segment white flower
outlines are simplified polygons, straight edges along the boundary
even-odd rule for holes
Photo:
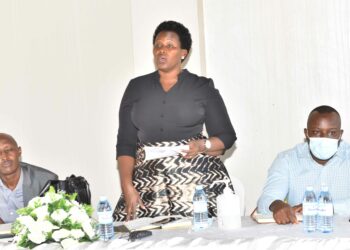
[[[46,217],[47,216],[49,215],[48,210],[48,206],[46,205],[39,207],[33,210],[33,213],[37,216],[37,220],[39,221],[43,221]]]
[[[85,233],[80,229],[72,229],[70,232],[70,234],[72,237],[76,239],[80,239],[80,238],[84,237]]]
[[[27,228],[25,227],[23,227],[21,231],[20,231],[18,235],[24,236],[23,235],[27,234]]]
[[[76,200],[69,201],[72,203],[72,204],[78,207],[81,207],[81,203],[80,205]]]
[[[46,204],[49,204],[54,202],[63,198],[62,194],[53,193],[49,192],[47,192],[44,197],[43,200]]]
[[[55,229],[58,229],[58,227],[54,225],[49,221],[43,221],[39,224],[41,224],[42,230],[42,231],[46,232],[50,232]]]
[[[42,204],[42,199],[44,198],[40,197],[35,197],[28,202],[28,207],[32,208],[36,208],[41,206]]]
[[[61,230],[57,230],[53,232],[52,237],[55,241],[60,241],[62,239],[66,238],[70,236],[70,231],[66,229],[59,229]]]
[[[48,204],[51,203],[51,200],[49,196],[45,196],[41,198],[43,199],[40,201],[44,204]]]
[[[67,248],[77,244],[81,241],[95,240],[97,239],[95,230],[92,225],[91,219],[85,209],[86,208],[75,201],[70,201],[68,196],[61,192],[55,193],[53,187],[50,187],[50,191],[46,193],[44,197],[38,197],[34,198],[29,202],[28,209],[23,209],[20,216],[16,220],[14,228],[16,232],[15,241],[23,247],[31,247],[53,240],[57,242],[60,242],[63,248]],[[54,211],[49,210],[49,204],[54,202],[56,202]],[[70,223],[66,224],[64,230],[61,226],[64,220],[68,219]],[[87,206],[88,210],[93,209]],[[70,211],[66,212],[68,207]],[[58,224],[59,226],[53,225]]]
[[[20,235],[15,235],[13,238],[14,243],[15,242],[19,242],[21,240],[22,236],[23,235],[18,234]]]
[[[30,216],[26,215],[28,216],[21,216],[16,219],[23,225],[28,228],[31,227],[32,224],[35,223],[34,219]]]
[[[61,241],[62,248],[63,247],[65,249],[66,249],[75,245],[79,243],[78,241],[71,238],[68,238]]]
[[[83,229],[90,239],[91,239],[95,236],[95,232],[90,223],[91,222],[86,222],[82,223],[82,225]]]
[[[28,235],[29,240],[37,244],[40,244],[46,240],[46,238],[43,232],[39,231],[33,231],[32,233],[31,231]]]
[[[30,226],[28,228],[30,232],[46,232],[44,233],[50,232],[54,229],[58,229],[58,227],[53,225],[51,222],[47,221],[35,221],[34,223],[30,224]]]
[[[69,211],[71,221],[74,223],[76,222],[80,223],[89,222],[90,220],[90,219],[85,210],[78,208],[80,207],[73,206]]]
[[[55,211],[51,214],[51,218],[56,221],[60,223],[65,219],[68,217],[68,213],[62,209],[59,209]]]

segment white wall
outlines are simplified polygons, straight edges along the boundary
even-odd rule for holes
[[[0,28],[1,32],[0,53],[0,131],[12,134],[23,148],[23,161],[47,168],[59,174],[59,178],[64,178],[72,173],[85,176],[91,187],[94,205],[100,195],[107,195],[115,204],[120,193],[119,180],[116,169],[115,148],[118,120],[117,114],[121,97],[128,81],[134,75],[133,62],[130,1],[51,1],[43,0],[28,1],[10,0],[0,2]]]
[[[238,135],[237,148],[232,157],[228,158],[225,162],[230,174],[240,178],[245,186],[247,213],[252,212],[266,179],[267,170],[278,152],[292,147],[303,140],[303,132],[308,114],[314,107],[324,104],[330,105],[337,109],[342,116],[344,132],[343,138],[349,141],[350,137],[347,131],[350,124],[349,104],[350,82],[350,6],[348,1],[316,1],[292,0],[288,1],[270,0],[266,1],[250,0],[204,0],[204,17],[207,75],[213,78],[225,101],[232,121]]]

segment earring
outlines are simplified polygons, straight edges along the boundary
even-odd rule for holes
[[[181,59],[184,60],[185,58],[185,56],[182,56]]]

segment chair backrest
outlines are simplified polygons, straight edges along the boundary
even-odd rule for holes
[[[233,176],[230,176],[231,182],[235,191],[235,193],[239,196],[240,200],[240,208],[241,216],[244,216],[245,214],[245,192],[243,184],[239,179]]]
[[[80,176],[70,175],[72,176],[67,177],[66,180],[48,180],[47,182],[40,192],[39,196],[44,196],[46,192],[50,189],[50,186],[53,186],[56,191],[60,190],[65,192],[69,194],[77,193],[76,200],[77,202],[91,205],[91,194],[89,186],[89,184],[84,177]]]

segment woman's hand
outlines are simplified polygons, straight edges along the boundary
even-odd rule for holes
[[[139,194],[133,185],[130,185],[130,186],[123,188],[123,192],[125,201],[127,217],[126,216],[126,221],[136,219],[136,212],[138,208],[138,207],[145,208]]]
[[[199,154],[204,152],[205,150],[205,144],[204,146],[205,141],[203,140],[192,140],[194,141],[189,141],[188,146],[189,146],[189,150],[185,150],[182,152],[186,153],[183,157],[187,159],[190,159],[195,157]]]
[[[191,159],[195,157],[199,154],[204,153],[208,155],[215,156],[223,155],[225,147],[223,143],[219,138],[215,137],[210,137],[210,138],[206,140],[210,140],[211,147],[208,150],[205,146],[205,139],[196,140],[190,141],[188,142],[189,150],[183,150],[183,154],[184,152],[185,154],[183,157],[187,159]]]
[[[121,156],[119,157],[118,158],[118,166],[120,178],[121,185],[124,196],[125,204],[125,211],[127,214],[126,221],[130,220],[135,219],[136,211],[139,205],[143,208],[145,208],[143,204],[139,194],[135,188],[133,184],[132,178],[134,166],[135,164],[135,158],[130,156]]]

